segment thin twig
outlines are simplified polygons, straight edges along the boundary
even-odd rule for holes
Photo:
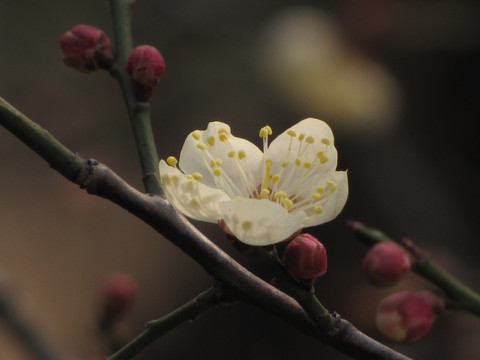
[[[456,309],[465,310],[480,317],[480,295],[475,291],[444,269],[432,259],[429,253],[420,247],[410,239],[403,239],[400,243],[412,256],[414,263],[413,271],[419,275],[430,281],[443,291],[453,302]],[[382,241],[395,241],[379,230],[365,226],[363,223],[356,221],[350,221],[347,225],[358,239],[370,246]]]

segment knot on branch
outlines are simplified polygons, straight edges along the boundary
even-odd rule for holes
[[[77,178],[76,183],[80,185],[80,188],[89,190],[88,189],[88,188],[94,176],[95,170],[95,169],[99,164],[98,160],[93,159],[89,159],[86,163],[85,165],[80,171]]]

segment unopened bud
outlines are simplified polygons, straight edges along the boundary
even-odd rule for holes
[[[110,39],[103,30],[89,25],[77,25],[60,37],[60,48],[63,60],[66,65],[74,68],[82,72],[89,72],[98,69],[109,69],[113,62],[113,53]]]
[[[376,315],[375,321],[378,328],[387,338],[395,342],[404,343],[414,342],[424,337],[430,330],[433,324],[435,317],[434,309],[432,307],[432,302],[428,300],[422,293],[415,293],[404,291],[392,295],[384,299],[379,306]]]
[[[134,48],[131,52],[128,59],[126,67],[126,72],[132,81],[132,85],[135,96],[138,101],[146,101],[151,97],[153,92],[156,88],[160,79],[165,71],[165,62],[159,51],[154,47],[147,45],[142,45]]]
[[[372,246],[364,258],[362,267],[368,278],[373,285],[380,286],[392,286],[398,283],[405,274],[410,271],[412,265],[412,261],[409,254],[401,247],[392,241],[383,241]]]
[[[320,276],[326,273],[327,269],[327,257],[326,250],[322,243],[310,234],[300,234],[295,237],[287,246],[284,251],[283,258],[283,263],[288,272],[298,279],[304,284],[308,286],[313,285],[315,279]]]
[[[100,326],[103,328],[108,328],[112,323],[125,315],[134,305],[137,294],[137,283],[129,275],[122,273],[115,273],[106,277],[101,288],[101,307]]]

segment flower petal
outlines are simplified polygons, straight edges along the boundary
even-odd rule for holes
[[[223,192],[217,189],[211,188],[201,183],[197,180],[189,180],[185,174],[184,174],[175,167],[170,166],[162,159],[159,165],[162,184],[167,199],[171,205],[186,216],[196,220],[211,222],[215,223],[222,218],[219,206],[219,202],[229,200],[229,197]]]
[[[335,170],[337,165],[337,152],[334,146],[334,137],[331,129],[324,121],[312,118],[308,118],[296,124],[275,138],[266,151],[264,155],[264,160],[270,159],[274,160],[271,174],[280,173],[283,161],[288,161],[287,169],[302,167],[306,163],[313,165],[310,169],[313,173],[327,173]],[[301,164],[297,164],[300,159]]]
[[[230,128],[227,124],[220,122],[210,122],[206,131],[195,131],[188,135],[181,152],[179,164],[180,169],[186,173],[200,172],[203,176],[202,182],[211,187],[217,187],[223,190],[232,197],[238,196],[249,197],[261,179],[261,170],[260,163],[262,156],[261,150],[252,143],[244,139],[233,136]],[[219,167],[221,176],[215,176],[214,172]],[[217,165],[211,162],[217,160]]]
[[[306,215],[302,212],[291,214],[283,207],[271,201],[264,199],[235,199],[219,204],[223,214],[223,219],[230,230],[239,240],[249,245],[264,246],[280,242],[288,238],[302,227],[302,223],[305,219]]]
[[[304,221],[303,226],[307,227],[319,225],[334,219],[340,212],[343,208],[346,202],[348,195],[348,180],[346,171],[336,171],[330,179],[332,181],[337,185],[332,193],[332,188],[326,188],[330,192],[322,205],[322,212],[319,214],[315,214],[313,210],[305,211],[309,217]]]

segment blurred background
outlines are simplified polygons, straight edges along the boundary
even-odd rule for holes
[[[234,134],[260,143],[257,130],[268,123],[276,135],[305,117],[318,117],[328,122],[334,130],[339,157],[339,169],[349,169],[350,197],[342,214],[333,222],[309,231],[325,243],[329,256],[329,271],[317,284],[318,297],[332,311],[336,311],[372,337],[384,341],[372,323],[377,305],[386,295],[403,289],[416,290],[432,287],[412,275],[396,287],[380,290],[369,286],[359,270],[365,250],[344,227],[346,219],[355,219],[380,228],[397,239],[407,235],[432,252],[439,262],[476,289],[480,291],[478,215],[479,183],[480,47],[480,5],[477,1],[377,0],[310,1],[262,0],[250,1],[192,0],[163,1],[138,0],[133,13],[134,44],[150,44],[161,50],[168,69],[151,101],[154,131],[160,156],[178,155],[186,135],[194,129],[205,129],[208,121],[219,120],[229,123]],[[0,128],[0,280],[11,292],[15,303],[43,337],[72,359],[86,359],[105,351],[96,328],[101,280],[111,272],[125,271],[137,280],[139,292],[137,304],[121,327],[127,338],[141,332],[145,322],[167,313],[210,286],[211,280],[201,267],[137,219],[103,199],[90,196],[49,168],[40,158],[5,130]],[[60,1],[4,0],[0,2],[0,95],[49,131],[72,150],[105,163],[136,188],[142,189],[141,174],[119,86],[105,71],[84,75],[62,65],[57,42],[63,33],[80,23],[101,27],[112,37],[111,19],[104,0]],[[148,348],[137,359],[188,359],[199,356],[211,359],[282,359],[316,357],[335,360],[347,358],[255,308],[240,304],[206,313],[196,322],[179,327]],[[415,359],[478,359],[480,355],[480,321],[469,314],[448,313],[439,318],[432,332],[417,344],[392,346]],[[0,320],[0,359],[22,360],[30,358]],[[236,253],[217,226],[196,223],[205,234],[243,263],[260,272],[261,266]]]

